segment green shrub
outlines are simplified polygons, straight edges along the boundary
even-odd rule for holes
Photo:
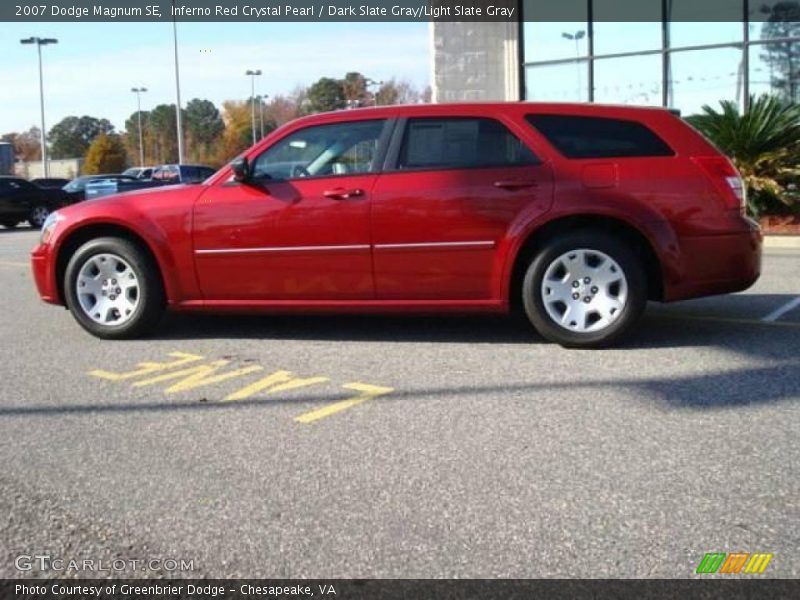
[[[687,121],[702,133],[722,151],[731,158],[743,177],[748,191],[748,212],[756,217],[765,214],[795,212],[800,211],[800,195],[794,187],[800,182],[800,105],[769,95],[750,98],[749,109],[741,114],[736,104],[730,101],[721,101],[719,111],[707,105],[703,107],[701,114],[688,117]]]

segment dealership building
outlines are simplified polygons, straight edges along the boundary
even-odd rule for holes
[[[461,23],[435,22],[431,28],[434,100],[439,102],[478,100],[520,100],[564,102],[589,102],[662,106],[680,109],[683,114],[697,113],[705,104],[716,106],[720,100],[731,100],[744,107],[750,96],[770,92],[800,101],[800,23],[797,18],[800,7],[797,1],[771,0],[558,0],[558,14],[572,19],[554,22],[552,8],[540,0],[509,0],[524,18],[519,22]]]

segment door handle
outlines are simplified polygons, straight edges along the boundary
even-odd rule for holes
[[[526,180],[502,180],[494,182],[494,186],[498,188],[509,190],[523,189],[528,188],[534,188],[538,187],[538,183],[536,181]]]
[[[333,199],[348,199],[353,198],[360,197],[364,195],[364,190],[356,188],[354,189],[337,188],[335,189],[327,190],[323,192],[323,196]]]

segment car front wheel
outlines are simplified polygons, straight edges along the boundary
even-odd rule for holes
[[[531,261],[523,282],[523,300],[526,313],[535,328],[547,339],[571,348],[596,348],[610,346],[630,330],[643,313],[647,299],[647,280],[640,260],[628,244],[608,234],[592,231],[582,231],[569,234],[550,241]]]
[[[35,205],[32,209],[28,220],[31,226],[35,228],[40,229],[43,225],[50,213],[49,207],[42,205]]]
[[[97,238],[86,243],[77,250],[68,263],[64,283],[66,301],[69,309],[80,325],[95,336],[108,339],[122,339],[139,337],[149,332],[158,322],[164,310],[164,293],[158,267],[148,253],[137,245],[125,239],[113,238]]]

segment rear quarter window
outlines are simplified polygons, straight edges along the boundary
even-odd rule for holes
[[[657,135],[643,124],[633,121],[609,118],[560,115],[528,115],[525,120],[537,130],[565,157],[571,159],[650,157],[661,157],[674,156],[675,152]]]

